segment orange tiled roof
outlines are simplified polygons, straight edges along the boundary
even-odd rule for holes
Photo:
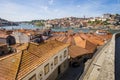
[[[87,50],[83,48],[78,46],[73,45],[69,47],[69,53],[70,57],[75,58],[79,56],[81,56],[89,53],[88,50]]]
[[[100,38],[99,38],[92,34],[80,34],[81,37],[87,40],[96,45],[103,45],[104,43],[104,41]]]
[[[21,57],[21,53],[22,55],[21,51],[20,53],[16,53],[4,58],[0,59],[0,80],[15,80],[18,69]]]
[[[94,44],[86,40],[85,39],[86,42],[85,49],[89,51],[89,53],[94,53],[95,49],[96,51],[97,46]]]
[[[64,44],[61,42],[57,41],[53,40],[55,41],[48,41],[44,43],[41,43],[40,45],[32,43],[29,43],[28,49],[23,51],[22,52],[22,53],[13,54],[12,56],[4,58],[2,61],[0,58],[0,65],[3,65],[1,66],[0,67],[0,80],[15,80],[15,78],[19,80],[26,76],[28,74],[36,68],[41,65],[57,53],[62,49],[63,49],[68,46],[69,46],[68,44]]]
[[[85,48],[86,44],[85,40],[84,40],[79,36],[75,36],[73,37],[75,41],[75,44],[80,47]]]
[[[80,49],[82,48],[87,50],[89,55],[89,53],[93,53],[95,50],[98,44],[99,45],[104,45],[105,41],[106,40],[107,40],[111,39],[112,35],[111,34],[103,35],[92,34],[88,33],[89,34],[81,33],[71,33],[70,35],[69,31],[67,34],[67,32],[65,33],[61,32],[63,33],[59,32],[56,32],[55,34],[55,38],[54,35],[51,39],[55,40],[53,39],[55,39],[62,42],[67,43],[68,43],[72,46],[82,47]],[[75,52],[74,50],[73,48],[73,52]],[[76,53],[72,54],[74,55]],[[81,52],[80,54],[82,54]],[[84,55],[84,52],[83,53]]]
[[[72,51],[70,51],[70,56],[73,57],[74,54],[74,58],[76,54],[76,58],[77,56],[85,55],[85,54],[93,53],[95,51],[97,46],[89,41],[88,40],[86,40],[85,39],[81,37],[81,35],[79,33],[76,33],[76,34],[70,34],[70,35],[69,34],[63,35],[62,36],[59,36],[59,33],[57,38],[53,37],[53,39],[57,39],[58,41],[64,42],[64,43],[69,43],[71,46],[74,46],[74,47],[70,47],[71,49],[70,50],[72,50]],[[80,50],[83,50],[84,51],[79,53],[74,48],[77,47],[78,51]],[[74,52],[76,52],[75,54]],[[63,38],[64,38],[64,41]],[[73,49],[72,49],[73,48]],[[79,49],[78,48],[79,48]]]

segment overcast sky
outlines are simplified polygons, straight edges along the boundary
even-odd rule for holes
[[[66,17],[74,16],[76,17],[80,17],[87,16],[85,17],[94,16],[100,16],[104,13],[119,13],[120,15],[120,0],[0,0],[0,17],[11,21],[24,21],[38,19],[50,19]]]

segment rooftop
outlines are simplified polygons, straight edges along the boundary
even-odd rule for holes
[[[95,48],[98,46],[93,43],[87,40],[82,37],[81,37],[79,33],[68,33],[68,34],[63,32],[61,33],[60,31],[60,34],[58,33],[59,34],[55,33],[55,37],[54,35],[50,40],[54,40],[55,39],[62,42],[67,43],[68,43],[72,46],[68,48],[71,48],[69,50],[71,51],[69,53],[72,58],[74,58],[78,56],[80,56],[91,53],[95,53],[93,52],[97,49]]]
[[[39,44],[30,43],[29,42],[28,47],[27,49],[22,51],[22,52],[12,54],[4,58],[0,59],[0,80],[9,80],[22,79],[24,77],[36,68],[41,65],[49,59],[56,54],[62,49],[63,49],[68,46],[69,46],[68,44],[64,44],[58,41],[54,40],[52,41],[50,41]]]

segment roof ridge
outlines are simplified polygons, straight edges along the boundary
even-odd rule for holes
[[[85,39],[84,39],[79,33],[79,37],[83,40],[87,40]]]
[[[15,55],[21,52],[20,50],[20,52],[9,54],[11,55],[7,55],[5,56],[0,58],[0,61],[10,57]]]
[[[24,51],[23,49],[20,57],[20,59],[19,64],[16,75],[15,80],[17,80],[18,72],[19,74],[20,66],[22,61],[23,51]]]
[[[32,44],[38,46],[39,44],[33,42],[29,42],[29,44]]]

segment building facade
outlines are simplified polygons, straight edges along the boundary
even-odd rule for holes
[[[29,74],[25,76],[22,80],[54,80],[68,68],[68,49],[66,48],[64,49],[59,52],[46,62],[44,63]]]
[[[33,43],[29,43],[27,49],[24,50],[17,53],[12,54],[5,57],[1,59],[0,57],[0,80],[55,80],[59,75],[63,74],[63,73],[68,67],[68,46],[70,45],[66,44],[65,44],[55,40],[51,41],[43,42],[39,44]],[[9,75],[8,73],[9,71]]]

